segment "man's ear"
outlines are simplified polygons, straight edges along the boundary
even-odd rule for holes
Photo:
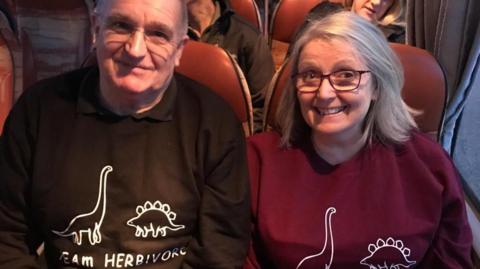
[[[175,56],[175,66],[179,66],[181,57],[183,52],[183,50],[185,46],[189,39],[188,35],[184,35],[181,39],[177,46],[177,50]]]

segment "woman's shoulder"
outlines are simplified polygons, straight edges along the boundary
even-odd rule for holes
[[[278,148],[280,144],[280,135],[278,132],[272,131],[267,131],[269,132],[264,132],[256,134],[247,138],[247,140],[248,144],[255,147],[266,148]]]
[[[423,133],[419,131],[413,131],[409,140],[405,143],[407,147],[411,148],[413,150],[417,151],[419,154],[426,155],[426,157],[432,157],[432,155],[438,155],[436,154],[444,155],[446,154],[445,150],[441,146],[440,144],[427,134]]]
[[[281,136],[278,132],[272,131],[260,133],[252,136],[247,139],[247,148],[250,154],[254,153],[259,156],[270,158],[281,158],[281,156],[290,155],[289,153],[296,151],[291,147],[285,147],[281,145]]]
[[[405,155],[413,157],[418,160],[430,167],[448,166],[452,166],[452,162],[447,152],[443,149],[439,143],[432,139],[429,135],[422,133],[418,131],[413,131],[411,135],[410,139],[401,146],[397,152],[400,155]]]

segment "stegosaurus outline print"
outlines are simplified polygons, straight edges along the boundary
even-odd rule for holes
[[[162,237],[166,236],[168,230],[177,231],[185,228],[185,225],[178,225],[172,222],[176,219],[176,213],[173,212],[170,207],[168,203],[162,203],[158,200],[153,203],[149,201],[145,202],[144,206],[139,205],[136,209],[137,216],[132,218],[127,221],[127,225],[135,228],[135,236],[138,237],[146,238],[150,236],[156,238],[160,235]],[[147,214],[159,214],[161,219],[163,217],[166,224],[158,223],[141,218]],[[152,218],[158,221],[158,218]]]

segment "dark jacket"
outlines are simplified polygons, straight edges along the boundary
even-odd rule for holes
[[[235,57],[240,67],[244,73],[252,96],[252,100],[254,108],[263,108],[264,94],[264,89],[270,81],[274,72],[274,64],[267,41],[259,32],[255,27],[234,12],[230,7],[228,1],[217,0],[221,8],[221,15],[211,26],[206,29],[201,37],[198,37],[193,31],[189,31],[189,35],[191,39],[200,41],[216,45],[225,49]]]

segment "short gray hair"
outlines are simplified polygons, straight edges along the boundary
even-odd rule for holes
[[[178,23],[178,27],[179,31],[177,32],[180,34],[180,38],[185,35],[187,34],[188,28],[188,12],[186,4],[186,0],[166,0],[169,1],[179,1],[179,2],[181,9],[179,12],[180,13],[180,17]],[[105,2],[108,1],[114,1],[112,0],[96,0],[94,10],[93,9],[94,14],[101,14],[104,8]]]
[[[363,136],[370,144],[374,138],[383,143],[400,143],[406,141],[410,136],[410,132],[416,125],[409,111],[413,111],[404,102],[401,96],[401,91],[404,83],[403,68],[398,58],[391,48],[381,31],[374,25],[350,11],[341,11],[318,21],[312,22],[295,43],[291,57],[292,65],[292,74],[296,74],[300,54],[304,46],[312,40],[339,40],[351,45],[366,64],[367,69],[371,71],[376,99],[371,104],[363,124]],[[292,79],[290,78],[287,88],[283,92],[276,118],[282,134],[281,145],[286,147],[298,142],[311,132],[311,128],[306,123],[301,113],[300,106]]]

